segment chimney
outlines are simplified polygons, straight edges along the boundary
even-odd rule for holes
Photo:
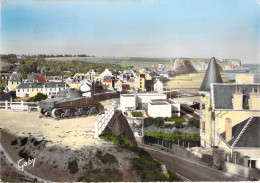
[[[232,138],[232,126],[231,122],[232,122],[230,118],[226,118],[225,121],[225,138],[226,142],[229,142]]]
[[[243,92],[242,94],[240,86],[239,88],[238,88],[236,87],[234,94],[233,92],[233,97],[232,101],[233,105],[233,109],[240,110],[244,109],[243,108]]]
[[[255,93],[255,88],[253,87],[252,86],[252,91],[253,92],[249,93],[250,98],[249,96],[249,110],[260,110],[260,91],[259,87],[256,87],[256,92]]]

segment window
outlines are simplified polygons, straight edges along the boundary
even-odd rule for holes
[[[12,83],[13,85],[13,82]]]
[[[27,92],[29,92],[29,89],[27,89]]]
[[[52,88],[50,88],[50,91],[52,91]]]
[[[248,160],[248,167],[252,168],[256,168],[256,160]]]
[[[18,92],[20,92],[20,89],[18,89]]]
[[[203,133],[205,130],[205,122],[201,122],[201,126]]]
[[[202,104],[202,109],[205,109],[205,104]]]

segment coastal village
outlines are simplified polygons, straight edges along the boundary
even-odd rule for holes
[[[42,67],[36,68],[36,72],[22,70],[26,56],[16,55],[12,65],[12,72],[1,72],[1,110],[1,132],[4,137],[9,137],[13,141],[2,140],[1,150],[6,155],[16,149],[20,150],[20,158],[27,156],[35,157],[37,162],[40,158],[46,164],[57,161],[53,159],[43,160],[44,155],[39,151],[45,152],[44,148],[52,148],[56,146],[65,146],[71,150],[78,151],[85,146],[96,148],[100,147],[101,151],[93,152],[99,160],[91,162],[95,165],[88,164],[88,167],[93,166],[100,168],[104,163],[102,159],[102,146],[106,147],[116,146],[105,141],[121,137],[127,140],[150,153],[152,157],[162,163],[156,171],[165,178],[149,180],[149,176],[142,172],[142,165],[132,166],[130,160],[119,164],[113,164],[113,168],[123,172],[124,177],[118,181],[134,181],[124,169],[134,170],[135,181],[175,181],[174,176],[183,181],[189,181],[193,178],[180,173],[174,165],[162,158],[163,153],[170,154],[210,167],[220,174],[225,172],[233,176],[219,176],[219,181],[250,180],[260,180],[260,143],[259,139],[260,125],[260,83],[254,83],[254,75],[246,73],[237,74],[234,82],[227,79],[223,71],[241,69],[241,62],[226,60],[220,61],[213,57],[200,62],[194,59],[175,58],[170,67],[160,63],[137,67],[131,66],[120,67],[116,66],[97,68],[93,67],[87,72],[78,72],[64,69],[60,74],[58,69],[51,71]],[[53,165],[64,171],[70,171],[68,179],[64,178],[60,181],[93,181],[78,174],[90,160],[78,160],[76,172],[70,170],[69,165]],[[48,175],[44,177],[31,168],[26,175],[39,181],[48,180]],[[60,100],[62,109],[64,101],[71,105],[60,112],[46,110],[45,106],[58,106]],[[89,108],[85,113],[83,107],[73,107],[73,101],[84,99]],[[41,143],[42,138],[47,142],[43,147],[34,145],[37,152],[29,152],[33,142]],[[117,156],[118,150],[111,150],[118,159],[116,161],[124,161],[124,152]],[[33,63],[46,63],[46,57],[38,56]],[[90,112],[90,99],[92,99],[91,106],[99,105],[98,111]],[[129,149],[128,158],[138,156]],[[37,128],[41,123],[48,127]],[[70,161],[64,156],[60,161]],[[73,131],[74,127],[78,130],[77,136]],[[11,121],[15,119],[14,126],[10,126]],[[52,177],[51,181],[59,181],[58,177],[56,179]],[[178,86],[187,84],[186,88],[182,88]],[[83,152],[77,152],[80,158]],[[18,160],[17,153],[13,159]],[[61,95],[66,91],[68,95]],[[28,147],[24,144],[32,143]],[[52,72],[58,75],[47,74]],[[47,154],[54,157],[49,151]],[[198,178],[193,180],[204,181]],[[75,158],[71,152],[70,157]],[[18,167],[12,163],[12,167]],[[195,178],[200,176],[194,174]],[[19,142],[24,145],[19,146]],[[188,170],[184,171],[189,174]]]

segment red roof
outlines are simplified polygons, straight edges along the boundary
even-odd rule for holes
[[[126,84],[123,84],[121,85],[123,90],[130,90],[130,85]]]
[[[97,69],[94,69],[94,72],[97,72]]]
[[[145,78],[145,74],[140,74],[141,79],[142,78]]]
[[[47,82],[45,77],[43,76],[37,76],[37,81],[40,82]]]
[[[107,79],[103,80],[103,82],[112,82],[112,80],[110,79]]]
[[[109,69],[109,71],[113,71],[113,69]]]

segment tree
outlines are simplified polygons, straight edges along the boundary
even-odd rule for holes
[[[30,98],[29,100],[30,102],[34,102],[43,100],[47,99],[47,95],[45,95],[41,93],[37,93],[37,95],[34,95],[36,96]]]
[[[22,76],[23,79],[27,79],[27,73],[23,73]]]
[[[194,119],[196,118],[191,118],[188,122],[188,126],[194,126],[198,128],[200,128],[200,124],[199,120]]]

